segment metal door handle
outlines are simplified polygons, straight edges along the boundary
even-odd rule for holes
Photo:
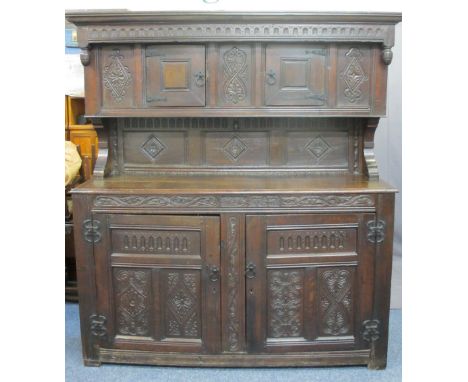
[[[205,74],[203,72],[199,72],[194,74],[195,80],[195,82],[196,86],[201,87],[205,84]]]
[[[266,82],[270,85],[274,85],[276,82],[276,73],[272,70],[270,69],[266,74]]]
[[[211,266],[210,268],[210,272],[209,277],[210,281],[214,282],[219,280],[219,274],[220,276],[219,269],[217,266]]]
[[[256,275],[256,270],[255,272],[256,266],[251,262],[247,265],[246,269],[246,273],[245,273],[247,278],[254,278]]]

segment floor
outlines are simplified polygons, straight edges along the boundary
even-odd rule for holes
[[[82,362],[79,329],[78,305],[73,303],[67,303],[65,312],[66,322],[66,381],[73,382],[89,381],[112,382],[136,381],[141,382],[149,381],[180,382],[214,382],[218,381],[227,382],[233,381],[238,382],[246,380],[250,382],[284,382],[293,381],[310,382],[319,381],[323,382],[330,381],[351,382],[355,381],[364,382],[370,381],[375,382],[383,381],[388,382],[401,382],[401,336],[402,332],[401,321],[401,310],[391,310],[390,317],[390,325],[388,363],[387,368],[381,371],[373,371],[363,367],[303,368],[252,368],[245,369],[235,368],[199,368],[111,365],[104,364],[100,367],[84,367]]]

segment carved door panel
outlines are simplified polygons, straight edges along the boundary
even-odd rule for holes
[[[329,48],[321,45],[270,45],[266,47],[265,90],[265,101],[266,105],[278,106],[313,106],[322,107],[327,106],[328,94],[328,84],[327,86]]]
[[[205,47],[201,45],[179,45],[175,46],[163,45],[157,45],[155,46],[148,46],[145,51],[146,89],[146,106],[151,107],[182,106],[205,106],[205,85],[206,81],[205,72]]]
[[[98,294],[97,303],[99,314],[103,314],[107,322],[107,342],[102,346],[125,349],[140,350],[217,353],[220,347],[220,275],[219,217],[171,216],[104,215],[95,214],[93,222],[100,221],[102,235],[95,245],[96,279]]]
[[[361,322],[372,313],[373,246],[360,231],[366,229],[367,222],[374,219],[374,214],[347,214],[343,215],[288,215],[248,216],[246,223],[246,265],[247,341],[250,352],[280,352],[349,349],[365,348],[367,343],[362,343],[359,334]]]

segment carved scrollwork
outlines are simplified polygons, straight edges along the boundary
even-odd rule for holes
[[[247,95],[246,77],[247,63],[247,53],[237,47],[233,47],[223,55],[225,80],[224,85],[224,94],[226,101],[236,104],[243,101]]]
[[[373,207],[375,204],[373,198],[367,195],[255,195],[241,196],[195,195],[173,196],[141,196],[98,196],[94,201],[94,206],[99,207],[141,207],[156,208],[175,207],[182,208],[201,207],[212,208],[216,207],[229,208],[265,208],[269,207],[284,208],[295,208],[304,207],[308,208],[345,207]]]

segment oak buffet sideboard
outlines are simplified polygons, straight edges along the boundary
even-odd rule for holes
[[[395,24],[401,21],[401,13],[227,13],[95,11],[68,11],[65,17],[77,26],[81,61],[85,68],[86,115],[93,121],[99,137],[99,152],[92,179],[73,190],[82,344],[85,365],[99,365],[103,362],[203,366],[297,366],[362,364],[374,369],[386,367],[395,189],[380,180],[372,143],[379,119],[386,114],[387,66],[391,63]]]

